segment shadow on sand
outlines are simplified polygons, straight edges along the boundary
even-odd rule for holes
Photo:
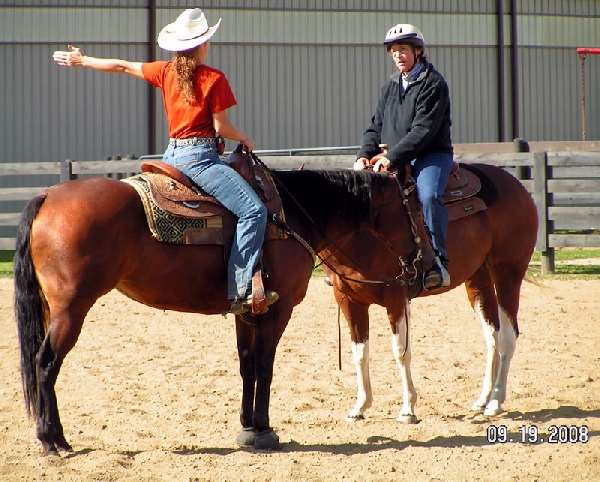
[[[437,448],[454,448],[479,447],[492,445],[484,433],[480,435],[467,435],[439,436],[426,441],[408,440],[401,441],[381,436],[371,436],[363,443],[319,444],[302,444],[293,440],[287,443],[282,443],[281,448],[278,452],[285,453],[319,452],[339,455],[368,454],[391,449],[400,451],[410,447]],[[546,424],[557,419],[565,419],[582,420],[592,418],[600,418],[600,409],[592,410],[586,410],[573,406],[562,406],[554,409],[544,409],[528,412],[513,411],[505,413],[503,417],[512,420]],[[171,451],[175,455],[187,456],[194,455],[219,455],[224,456],[237,452],[262,452],[251,448],[185,446]],[[492,419],[475,415],[469,422],[489,426],[503,424],[502,418]],[[95,451],[88,448],[65,455],[65,458],[77,457]],[[515,443],[522,443],[519,431],[508,432],[508,438]],[[132,458],[143,451],[127,451],[118,453]],[[548,440],[545,426],[541,426],[539,434],[544,440]],[[589,431],[589,438],[600,437],[600,431]],[[468,419],[468,417],[451,417],[457,419]],[[534,445],[526,442],[522,445]],[[575,425],[583,425],[582,422]]]
[[[323,444],[310,444],[304,445],[293,440],[288,443],[282,444],[280,452],[285,453],[308,452],[318,452],[341,455],[368,454],[391,449],[400,451],[410,447],[437,448],[455,448],[478,447],[497,445],[490,442],[485,434],[479,435],[467,435],[439,436],[426,441],[408,440],[399,441],[388,437],[378,436],[371,436],[363,443]],[[545,409],[534,412],[511,412],[504,415],[511,419],[540,423],[546,423],[556,419],[564,418],[583,419],[592,417],[600,419],[600,410],[581,410],[576,407],[567,406],[554,409]],[[227,455],[239,451],[246,451],[255,452],[253,448],[240,448],[236,449],[222,448],[197,447],[183,450],[177,450],[173,453],[180,455],[193,455],[204,454]],[[526,445],[542,445],[543,441],[534,444],[521,442],[522,434],[517,430],[506,433],[510,442]],[[539,433],[540,439],[548,441],[548,434],[545,427],[541,426]],[[487,418],[486,425],[502,425],[502,420],[493,421]],[[589,431],[587,435],[591,438],[600,436],[600,431]]]

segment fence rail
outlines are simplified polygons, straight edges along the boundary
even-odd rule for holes
[[[600,206],[600,152],[495,152],[475,153],[458,151],[457,160],[466,163],[483,163],[495,165],[504,169],[516,177],[533,196],[540,220],[536,248],[542,253],[542,273],[554,272],[554,249],[561,247],[600,247]],[[65,160],[61,162],[15,163],[0,164],[0,177],[17,176],[28,179],[41,175],[55,177],[56,183],[78,178],[94,176],[104,176],[119,179],[138,173],[140,160],[85,161]],[[262,155],[261,159],[272,169],[345,169],[352,165],[354,155],[331,155],[325,154],[309,155],[299,152],[292,155]],[[0,250],[12,250],[15,246],[15,236],[20,216],[19,212],[0,213],[0,228],[5,230],[0,237]],[[44,190],[46,186],[0,188],[0,202],[19,202],[22,208],[26,202]]]

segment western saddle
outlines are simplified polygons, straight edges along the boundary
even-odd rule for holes
[[[141,174],[125,181],[134,187],[142,199],[149,226],[154,237],[159,241],[183,244],[223,245],[226,260],[236,228],[236,218],[213,197],[201,192],[195,184],[182,172],[170,165],[160,161],[146,161],[141,164]],[[281,199],[273,180],[268,171],[253,160],[240,144],[230,155],[227,162],[234,169],[253,187],[267,208],[269,218],[285,219]],[[264,314],[267,310],[267,303],[262,278],[262,270],[258,268],[252,279],[252,314]],[[264,241],[288,237],[280,228],[269,221]],[[165,230],[169,230],[169,236],[164,234]]]

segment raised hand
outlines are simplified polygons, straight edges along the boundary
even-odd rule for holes
[[[76,47],[72,45],[68,45],[69,51],[55,51],[53,54],[53,59],[57,64],[61,66],[72,67],[77,67],[82,65],[83,57],[84,56],[80,48]]]

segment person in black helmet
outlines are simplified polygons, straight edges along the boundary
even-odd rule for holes
[[[380,144],[386,144],[390,147],[386,155],[377,161],[373,170],[378,171],[397,169],[407,162],[411,163],[413,175],[416,179],[418,195],[423,207],[425,222],[431,234],[433,247],[435,251],[435,262],[433,268],[424,275],[424,287],[429,290],[449,286],[450,278],[447,268],[446,236],[448,223],[447,210],[442,201],[442,196],[447,184],[453,161],[453,152],[450,130],[451,123],[449,91],[446,81],[427,59],[425,55],[425,41],[420,31],[411,24],[398,24],[387,32],[384,44],[398,71],[383,85],[378,103],[370,125],[363,134],[362,145],[354,165],[355,170],[365,169],[369,164],[369,159],[380,153]]]

